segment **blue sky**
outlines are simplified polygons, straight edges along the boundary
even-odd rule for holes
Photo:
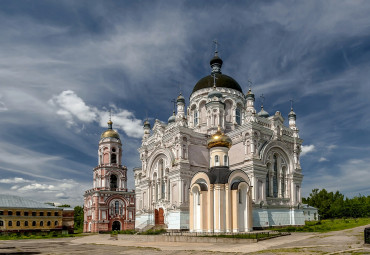
[[[209,61],[213,53],[213,40],[218,39],[220,55],[224,61],[223,72],[237,80],[244,90],[248,87],[248,79],[253,81],[253,90],[257,97],[256,106],[260,105],[259,95],[265,94],[264,108],[271,114],[278,110],[286,117],[290,109],[290,99],[294,98],[294,109],[297,114],[297,122],[304,145],[301,160],[304,177],[303,192],[304,197],[314,188],[325,188],[331,191],[339,190],[347,196],[370,195],[370,121],[368,117],[370,85],[369,79],[370,63],[370,1],[163,1],[2,1],[0,6],[0,193],[11,193],[41,201],[49,201],[77,205],[82,204],[83,191],[92,187],[92,169],[97,163],[97,146],[100,134],[105,130],[110,108],[112,109],[114,126],[121,134],[124,150],[123,161],[129,170],[129,187],[134,189],[132,168],[140,165],[137,149],[141,143],[142,121],[147,115],[153,123],[154,118],[166,121],[172,112],[171,99],[178,95],[180,84],[187,101],[196,82],[210,72]]]

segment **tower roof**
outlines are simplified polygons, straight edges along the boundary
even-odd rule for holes
[[[230,148],[232,145],[232,141],[230,137],[222,133],[222,132],[219,125],[217,132],[210,137],[207,141],[207,145],[209,149],[215,147],[225,147]]]
[[[101,139],[106,138],[113,138],[120,139],[120,137],[117,131],[113,130],[112,125],[113,123],[110,119],[107,123],[108,125],[108,129],[101,134]]]

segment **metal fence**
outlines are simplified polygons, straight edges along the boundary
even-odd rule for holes
[[[364,243],[366,244],[370,244],[370,228],[365,228],[364,231]]]
[[[290,234],[289,232],[265,231],[259,231],[248,233],[240,233],[226,232],[228,233],[222,232],[200,232],[178,231],[171,231],[167,230],[167,233],[162,234],[164,235],[173,236],[183,236],[204,237],[214,237],[235,238],[263,240],[281,236],[291,235]]]

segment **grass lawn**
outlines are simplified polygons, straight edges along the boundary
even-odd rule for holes
[[[346,219],[332,219],[317,221],[306,222],[305,226],[297,227],[292,227],[292,226],[280,228],[274,229],[276,228],[274,228],[270,230],[275,230],[281,232],[319,232],[323,233],[333,231],[343,230],[370,224],[370,218],[348,218]]]

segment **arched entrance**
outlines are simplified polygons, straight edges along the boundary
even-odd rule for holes
[[[119,231],[121,230],[121,225],[119,221],[114,221],[112,225],[112,231],[116,231],[114,230]]]
[[[163,208],[159,208],[159,210],[155,209],[155,225],[163,225],[164,223],[164,212]]]

